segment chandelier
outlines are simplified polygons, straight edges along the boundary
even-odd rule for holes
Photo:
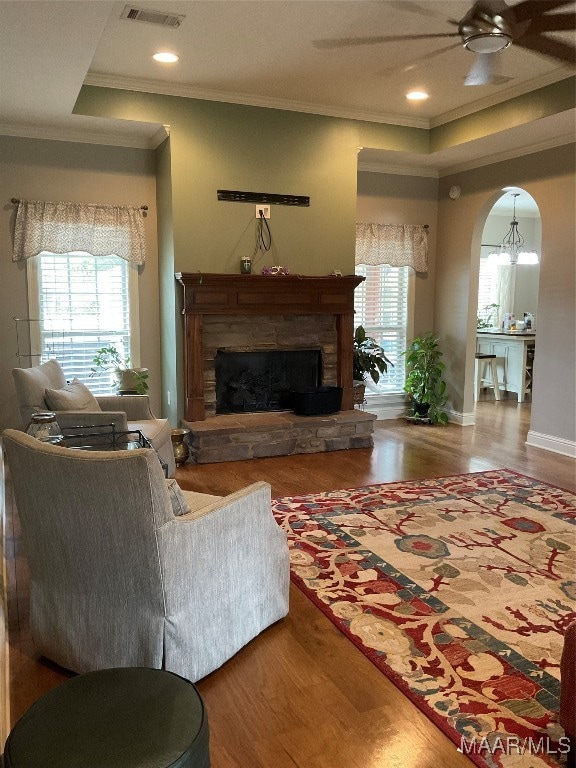
[[[493,251],[488,254],[488,258],[495,259],[498,264],[538,264],[538,256],[536,252],[525,247],[524,239],[520,233],[518,227],[518,222],[516,218],[516,199],[520,193],[511,193],[514,199],[513,204],[513,219],[510,224],[510,228],[504,237],[501,243],[495,248],[499,249]]]

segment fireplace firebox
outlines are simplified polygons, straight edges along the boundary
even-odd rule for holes
[[[317,387],[321,381],[321,350],[309,349],[289,350],[235,351],[218,350],[215,359],[216,397],[216,414],[222,414],[288,410],[293,408],[293,392],[302,388]]]

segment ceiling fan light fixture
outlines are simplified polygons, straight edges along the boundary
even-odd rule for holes
[[[501,32],[494,32],[492,33],[485,33],[475,34],[464,39],[464,47],[469,50],[476,53],[494,53],[503,50],[509,46],[512,41],[512,37]]]

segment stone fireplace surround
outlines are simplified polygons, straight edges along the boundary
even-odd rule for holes
[[[206,273],[177,273],[176,278],[184,287],[183,305],[184,325],[186,413],[184,425],[190,429],[189,442],[192,460],[201,463],[371,446],[374,415],[354,409],[352,390],[353,308],[354,288],[364,279],[356,276],[337,277],[234,275]],[[322,385],[337,385],[343,388],[342,412],[327,416],[297,416],[291,412],[274,412],[216,415],[215,359],[217,351],[254,351],[271,350],[317,349],[322,354]]]

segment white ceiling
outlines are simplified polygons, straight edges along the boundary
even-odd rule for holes
[[[500,85],[467,87],[462,83],[474,56],[459,45],[431,58],[422,58],[456,42],[454,38],[400,42],[330,50],[316,48],[315,40],[359,36],[455,32],[448,19],[460,19],[471,5],[470,0],[245,0],[146,0],[133,6],[186,15],[183,24],[175,29],[120,18],[126,3],[103,0],[0,0],[0,133],[151,147],[161,126],[72,115],[73,104],[83,83],[274,107],[428,128],[572,75],[576,69],[514,46],[500,54],[499,73],[510,79]],[[361,167],[383,166],[432,175],[575,140],[575,114],[573,110],[514,128],[503,126],[497,134],[427,156],[364,149],[360,155]],[[172,50],[181,57],[176,65],[159,65],[150,58],[158,50]],[[405,100],[405,91],[416,87],[430,92],[427,102],[412,103]],[[574,40],[574,33],[560,33],[565,40]],[[560,11],[574,10],[576,2]]]

